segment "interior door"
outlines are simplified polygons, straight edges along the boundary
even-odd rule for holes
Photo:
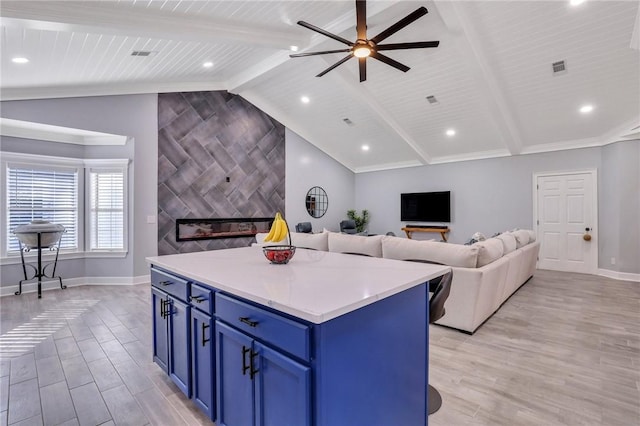
[[[596,206],[595,172],[575,172],[577,173],[548,174],[536,176],[537,202],[537,233],[541,246],[539,256],[538,268],[571,272],[590,273],[595,273],[597,268],[597,254],[598,248]]]

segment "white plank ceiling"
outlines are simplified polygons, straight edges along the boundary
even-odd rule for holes
[[[314,76],[344,56],[339,54],[289,59],[291,44],[305,51],[339,49],[346,46],[295,24],[300,19],[355,41],[355,1],[133,1],[19,1],[0,2],[0,94],[2,100],[29,99],[175,91],[228,90],[244,97],[355,172],[603,145],[637,136],[640,123],[640,22],[639,1],[587,1],[574,7],[567,1],[371,1],[367,4],[368,36],[372,37],[423,5],[430,13],[387,39],[385,43],[440,40],[439,48],[385,52],[390,57],[412,68],[406,74],[375,60],[368,59],[367,82],[358,83],[357,61],[352,59],[320,78]],[[567,72],[553,75],[552,63],[565,60]],[[595,107],[590,114],[581,114],[578,109],[587,103]],[[151,51],[150,57],[131,56],[132,51]],[[28,57],[26,65],[12,62],[14,57]],[[436,96],[438,104],[430,104],[425,97]],[[300,102],[301,95],[311,98],[307,105]],[[205,61],[213,61],[213,68],[202,67]],[[455,136],[446,136],[447,129],[455,129]]]

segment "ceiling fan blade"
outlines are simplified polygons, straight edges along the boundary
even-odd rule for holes
[[[354,43],[341,37],[326,31],[320,28],[306,22],[302,21],[298,21],[297,24],[316,32],[338,41],[347,45],[352,46]]]
[[[366,40],[366,1],[360,0],[356,0],[356,4],[357,26],[356,25],[357,33],[357,38],[362,40]]]
[[[380,51],[389,50],[413,49],[418,48],[433,48],[438,47],[440,41],[430,41],[426,42],[413,42],[390,44],[376,45],[376,50]]]
[[[401,71],[406,72],[411,68],[390,58],[375,51],[372,51],[370,55],[372,57],[393,67]]]
[[[382,32],[371,39],[372,42],[376,44],[387,38],[411,23],[428,13],[427,9],[424,7],[420,7],[415,11],[405,17]]]
[[[310,52],[295,54],[288,55],[292,58],[298,57],[302,57],[318,55],[337,53],[342,53],[349,52],[352,50],[350,49],[340,49],[336,50],[321,51],[315,52]]]
[[[330,71],[334,69],[348,60],[353,56],[350,53],[349,55],[345,57],[339,61],[323,71],[317,75],[315,76],[317,77],[321,77]]]
[[[359,72],[360,82],[362,82],[366,80],[366,57],[361,57],[363,58],[358,58],[359,62]]]

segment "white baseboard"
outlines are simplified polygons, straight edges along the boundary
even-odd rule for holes
[[[143,275],[132,277],[82,277],[62,279],[63,285],[70,287],[74,287],[86,285],[134,285],[150,283],[150,275]],[[48,279],[42,282],[42,291],[59,289],[60,285],[58,279],[52,280]],[[19,289],[19,285],[0,286],[0,297],[12,295]],[[22,285],[22,293],[28,293],[37,292],[37,282],[31,281]]]
[[[606,269],[598,269],[598,275],[614,279],[628,281],[640,282],[640,274],[633,273],[629,273],[614,271]]]

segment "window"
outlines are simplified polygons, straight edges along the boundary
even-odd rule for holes
[[[89,187],[90,194],[89,221],[89,240],[90,250],[124,250],[124,170],[97,170],[91,169],[89,173],[90,178]]]
[[[96,253],[95,256],[123,256],[127,250],[127,178],[128,160],[88,160],[2,152],[1,164],[2,168],[2,194],[1,198],[3,227],[0,242],[0,254],[2,258],[18,255],[19,243],[12,231],[18,226],[39,219],[62,225],[67,229],[61,240],[61,254],[64,258],[65,252],[69,257],[88,256],[87,252]]]

